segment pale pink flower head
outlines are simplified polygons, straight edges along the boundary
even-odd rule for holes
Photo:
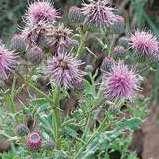
[[[139,75],[135,73],[136,72],[132,69],[129,69],[127,65],[125,65],[121,62],[118,63],[113,66],[111,71],[107,72],[104,73],[103,78],[103,84],[105,97],[110,100],[127,99],[131,100],[135,97],[136,93],[140,88],[139,86],[141,78],[139,78]]]
[[[134,34],[131,35],[130,40],[130,44],[131,48],[135,50],[135,51],[139,56],[140,57],[146,57],[154,59],[158,59],[159,55],[159,43],[157,39],[158,38],[154,36],[154,35],[149,32],[141,31],[137,30]]]
[[[114,13],[114,10],[116,10],[109,5],[109,1],[107,0],[98,0],[96,1],[90,1],[90,3],[88,4],[84,3],[82,9],[81,7],[82,12],[85,17],[85,23],[89,25],[95,25],[97,27],[103,28],[112,26],[115,22],[118,22],[118,18],[119,16]]]
[[[42,21],[49,22],[56,22],[57,18],[59,18],[59,16],[57,10],[56,10],[51,2],[52,1],[46,0],[39,0],[37,1],[36,1],[30,4],[29,5],[26,15],[26,20],[32,24],[37,24]]]
[[[82,62],[71,55],[67,53],[61,53],[57,56],[54,56],[48,63],[48,65],[45,71],[47,76],[50,78],[50,81],[56,84],[65,88],[73,88],[77,87],[77,83],[81,83],[81,82],[83,79],[84,73],[80,68],[80,67],[83,63]]]
[[[5,47],[3,44],[0,44],[0,78],[4,80],[6,80],[11,72],[15,67],[16,63],[16,57],[14,53],[12,52],[14,51],[10,51],[6,48]]]

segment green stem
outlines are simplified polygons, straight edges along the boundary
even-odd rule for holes
[[[52,120],[53,124],[52,122],[53,126],[53,131],[54,137],[56,144],[57,148],[60,149],[61,141],[60,142],[61,131],[60,133],[61,129],[61,121],[60,106],[60,90],[56,87],[52,93],[53,101],[51,104],[56,107],[53,108],[53,118],[51,118],[55,120]]]
[[[83,54],[83,52],[85,48],[85,44],[88,32],[86,31],[87,32],[83,32],[83,31],[81,28],[80,35],[80,46],[78,48],[76,56],[79,57],[81,57]]]
[[[52,103],[53,101],[54,100],[50,99],[48,95],[43,92],[31,83],[30,82],[25,80],[24,78],[20,73],[16,72],[18,76],[22,79],[24,83],[30,87],[37,93],[41,96],[45,97],[48,101],[48,102]],[[52,108],[56,108],[56,104],[55,106]],[[59,107],[57,109],[61,110]]]
[[[106,120],[107,122],[107,115],[102,122],[99,127],[92,135],[88,140],[83,146],[83,148],[82,146],[73,158],[74,159],[78,159],[78,158],[82,152],[82,151],[86,150],[85,149],[88,145],[96,136],[103,128],[105,125]]]
[[[11,93],[9,98],[10,98],[11,109],[14,115],[15,112],[16,114],[16,106],[14,102],[14,97],[15,97],[14,93],[16,82],[16,76],[14,76],[13,79],[12,88],[11,89]]]

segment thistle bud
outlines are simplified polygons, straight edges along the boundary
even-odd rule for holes
[[[102,63],[101,68],[102,71],[110,71],[114,63],[114,60],[110,57],[105,57]]]
[[[119,16],[117,21],[115,22],[114,23],[111,27],[112,27],[112,29],[115,33],[120,34],[125,32],[125,22],[123,17]]]
[[[88,72],[93,72],[93,66],[91,65],[87,65],[85,68],[85,72],[90,73]]]
[[[28,60],[32,63],[34,64],[38,64],[42,61],[43,57],[44,54],[42,49],[39,47],[35,46],[31,48],[30,48],[27,53],[26,55]]]
[[[122,46],[116,46],[113,50],[113,52],[112,52],[115,57],[120,58],[124,57],[125,53],[125,48]]]
[[[21,35],[22,34],[16,34],[12,37],[11,42],[11,49],[18,51],[22,51],[26,50],[26,45],[25,41]]]
[[[82,23],[84,20],[84,16],[81,11],[81,9],[75,6],[74,6],[72,7],[71,7],[68,14],[68,18],[69,18],[71,22],[80,23]]]
[[[28,135],[27,141],[27,145],[28,149],[34,151],[40,149],[40,148],[42,144],[42,139],[40,134],[38,134],[40,133],[35,131],[31,133]]]
[[[126,48],[128,48],[129,45],[129,41],[127,37],[121,37],[118,42],[118,45],[120,45]]]
[[[44,146],[45,148],[45,149],[49,150],[53,150],[55,146],[54,142],[50,140],[46,142]]]
[[[16,133],[17,135],[22,137],[23,136],[28,135],[29,131],[28,127],[24,124],[20,124],[16,126]]]

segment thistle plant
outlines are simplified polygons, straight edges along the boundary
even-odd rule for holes
[[[102,0],[82,2],[80,6],[72,6],[64,12],[51,1],[47,0],[35,0],[28,4],[25,14],[20,20],[26,23],[21,27],[20,32],[14,34],[10,40],[10,47],[0,42],[0,79],[1,77],[0,101],[1,105],[0,110],[0,136],[9,142],[12,148],[9,152],[15,156],[23,159],[28,158],[66,158],[70,159],[111,158],[111,152],[118,151],[123,158],[128,158],[134,154],[128,148],[130,144],[131,132],[139,128],[147,112],[147,106],[151,99],[143,95],[141,90],[144,90],[144,80],[149,72],[156,69],[159,55],[159,43],[156,35],[149,31],[142,31],[145,29],[137,29],[134,33],[132,27],[126,30],[125,26],[127,26],[124,14],[118,15],[118,7],[114,7],[108,0]],[[26,114],[31,114],[31,119],[25,119]],[[142,62],[135,60],[143,58]]]

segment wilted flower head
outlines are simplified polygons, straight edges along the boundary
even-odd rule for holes
[[[106,72],[103,77],[104,89],[104,91],[105,97],[111,100],[118,99],[129,99],[131,100],[135,95],[136,91],[140,90],[139,89],[139,85],[140,81],[138,74],[137,75],[133,69],[129,69],[128,66],[123,64],[124,63],[119,62],[118,64],[115,64],[110,72]]]
[[[52,3],[48,0],[41,0],[39,1],[40,0],[36,1],[30,4],[29,5],[26,15],[26,20],[32,24],[37,24],[42,21],[49,22],[55,22],[57,18],[59,18],[58,14]]]
[[[42,22],[43,23],[40,23],[36,25],[27,25],[22,31],[21,35],[24,40],[26,43],[26,45],[30,46],[39,45],[43,47],[43,46],[47,45],[47,40],[46,42],[45,36],[46,26],[47,26],[46,24]]]
[[[0,78],[5,80],[6,78],[7,80],[9,73],[10,75],[11,70],[14,69],[14,68],[16,64],[16,58],[15,54],[11,51],[8,50],[8,48],[7,50],[3,44],[0,44]]]
[[[62,24],[57,26],[51,27],[50,28],[48,27],[46,35],[47,39],[49,45],[56,50],[58,51],[56,52],[61,52],[61,48],[63,52],[64,47],[65,48],[67,48],[71,46],[72,45],[76,44],[77,42],[71,38],[72,34],[72,30],[71,30],[68,28],[67,28]]]
[[[157,39],[154,35],[149,32],[141,31],[136,31],[135,33],[131,35],[130,40],[130,44],[132,49],[134,49],[138,54],[140,58],[140,56],[143,57],[147,57],[155,59],[157,58],[158,60],[159,52],[159,43]]]
[[[85,17],[85,22],[86,24],[95,25],[97,27],[106,28],[104,27],[109,27],[114,24],[114,23],[118,21],[118,17],[120,16],[116,15],[115,16],[114,9],[115,8],[110,7],[109,2],[108,4],[108,0],[98,0],[96,1],[90,1],[90,3],[88,4],[84,3],[82,9],[81,7],[82,12]]]
[[[81,64],[82,65],[81,61],[76,59],[76,58],[69,54],[65,53],[60,53],[59,55],[55,57],[55,55],[48,63],[48,65],[45,71],[48,77],[49,75],[50,79],[50,80],[60,86],[62,86],[66,88],[75,88],[77,84],[77,83],[81,83],[82,79],[83,79],[84,73],[80,68]]]

